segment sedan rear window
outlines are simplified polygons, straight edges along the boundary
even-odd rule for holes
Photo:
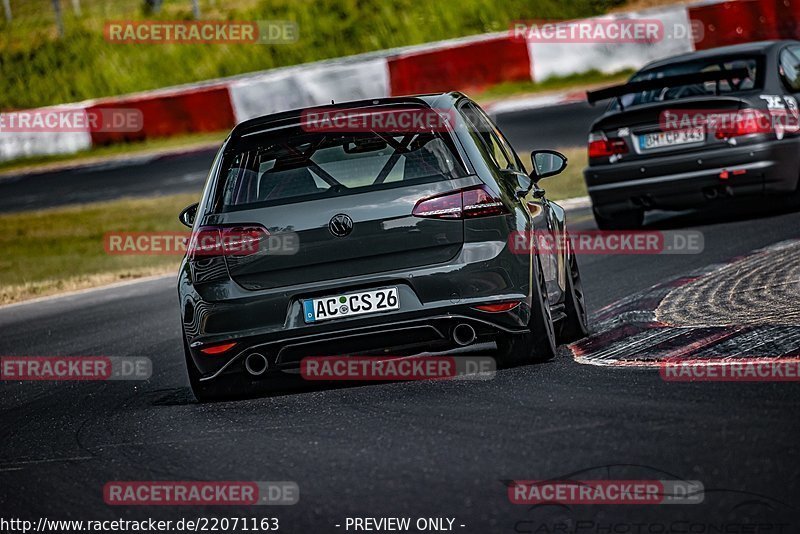
[[[460,162],[449,136],[446,132],[384,132],[326,133],[304,131],[299,126],[264,132],[239,141],[238,146],[228,153],[223,161],[220,204],[223,212],[257,204],[273,205],[362,192],[374,189],[395,187],[416,183],[454,179],[467,174]]]
[[[731,71],[744,68],[748,71],[749,75],[741,79],[733,77],[721,80],[688,85],[668,87],[624,95],[621,100],[624,108],[632,106],[677,100],[686,98],[721,95],[761,89],[763,85],[761,73],[763,58],[759,57],[745,58],[724,58],[712,58],[666,66],[641,72],[635,75],[629,82],[639,82],[687,74],[726,71]],[[618,109],[619,103],[615,101],[611,104],[612,109]]]

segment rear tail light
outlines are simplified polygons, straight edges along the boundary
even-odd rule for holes
[[[718,139],[723,139],[754,134],[762,134],[769,133],[773,130],[771,116],[767,113],[760,110],[752,109],[745,109],[731,115],[729,120],[723,123],[716,128],[715,137]]]
[[[588,150],[590,158],[599,158],[608,157],[625,154],[629,151],[627,144],[623,138],[608,138],[602,133],[591,133],[589,139]]]
[[[413,216],[426,218],[457,219],[473,218],[500,215],[509,212],[501,200],[495,196],[486,186],[478,186],[443,195],[424,199],[417,202],[412,212]]]
[[[187,253],[190,259],[225,256],[247,256],[257,253],[262,244],[269,237],[269,233],[263,226],[255,224],[250,224],[231,227],[201,227],[193,233],[190,239]]]
[[[213,355],[220,354],[226,352],[238,344],[233,342],[231,343],[221,344],[201,349],[201,352],[208,355]]]
[[[509,311],[515,308],[520,305],[520,301],[512,301],[512,302],[475,306],[475,309],[482,311],[493,313],[497,313]]]

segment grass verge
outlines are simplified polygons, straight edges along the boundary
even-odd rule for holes
[[[196,193],[143,199],[126,199],[78,206],[0,215],[0,248],[5,252],[0,259],[0,305],[61,292],[80,289],[157,274],[176,272],[180,260],[179,256],[139,255],[135,256],[113,255],[107,254],[104,247],[105,232],[117,231],[121,232],[178,231],[187,230],[177,220],[177,215],[182,208],[198,199]]]

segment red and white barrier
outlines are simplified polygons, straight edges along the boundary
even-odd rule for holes
[[[73,153],[92,148],[92,139],[87,127],[81,130],[75,129],[71,131],[58,132],[36,131],[18,131],[0,132],[0,162],[19,158]],[[85,106],[78,104],[28,110],[33,114],[38,112],[47,113],[49,109],[54,111],[71,109],[82,110]]]
[[[456,90],[472,92],[497,83],[543,79],[595,70],[614,72],[628,68],[637,69],[651,61],[695,50],[755,40],[800,37],[800,0],[738,0],[667,7],[598,17],[589,21],[593,23],[625,19],[657,19],[663,23],[665,35],[656,42],[573,43],[531,42],[515,38],[507,31],[273,70],[160,90],[72,104],[88,111],[103,108],[127,108],[142,111],[143,128],[136,132],[85,131],[33,133],[0,132],[0,161],[29,156],[77,152],[93,146],[193,133],[225,130],[246,119],[290,109],[343,101],[410,94]],[[688,30],[695,21],[695,36]]]
[[[254,76],[250,76],[231,82],[229,87],[236,123],[255,117],[286,110],[350,100],[384,97],[389,95],[389,72],[386,58],[369,59],[323,64],[314,64],[293,68],[279,69]]]
[[[526,42],[510,39],[508,33],[504,33],[460,43],[433,44],[430,48],[396,55],[389,58],[388,62],[392,96],[441,92],[459,90],[467,92],[480,90],[497,83],[530,80],[530,62]]]
[[[557,42],[551,43],[529,42],[528,47],[531,60],[531,70],[534,80],[542,80],[555,76],[564,76],[596,70],[606,73],[613,73],[628,69],[638,69],[650,62],[660,59],[693,51],[690,20],[686,7],[681,5],[632,13],[622,13],[599,18],[595,20],[603,21],[647,19],[657,20],[662,23],[665,31],[664,39],[652,43],[646,42],[629,42],[601,43],[595,42],[575,43]]]

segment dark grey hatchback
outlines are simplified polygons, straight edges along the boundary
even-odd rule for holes
[[[537,245],[543,235],[555,242],[565,233],[564,209],[546,199],[537,181],[563,171],[567,162],[561,154],[545,150],[532,153],[533,171],[529,175],[504,136],[477,105],[459,93],[360,101],[279,113],[247,121],[236,126],[215,158],[200,202],[185,209],[179,219],[194,230],[178,279],[186,361],[191,387],[199,400],[241,396],[286,373],[295,373],[306,356],[403,355],[456,348],[489,341],[496,342],[498,359],[503,363],[547,360],[554,356],[558,341],[571,341],[587,335],[587,321],[578,265],[568,245],[541,252]],[[354,118],[381,117],[394,113],[437,117],[440,121],[388,120],[382,128]],[[330,119],[345,114],[347,120]]]

